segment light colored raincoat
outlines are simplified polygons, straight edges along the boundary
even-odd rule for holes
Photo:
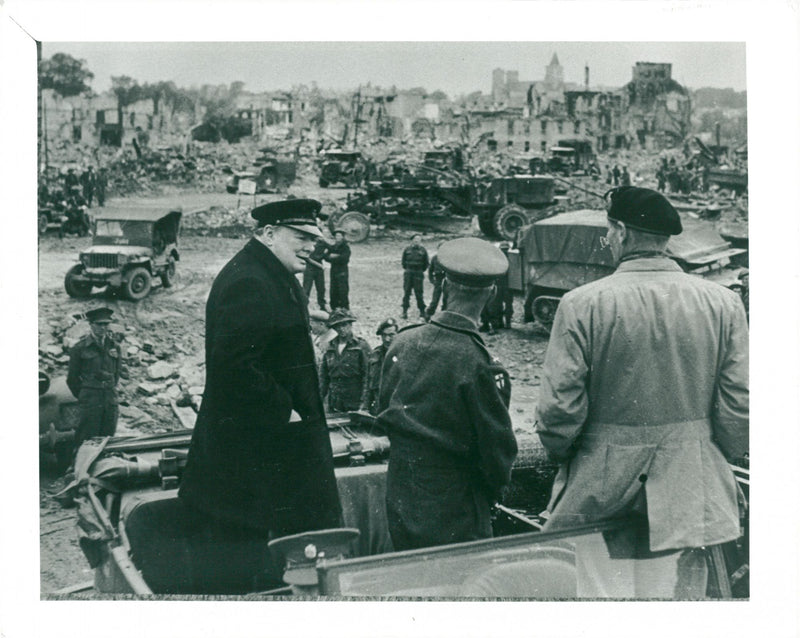
[[[553,488],[547,530],[608,519],[635,509],[645,493],[651,551],[703,546],[732,540],[740,536],[735,480],[725,458],[737,458],[748,451],[749,405],[748,374],[748,328],[740,297],[726,288],[685,273],[670,259],[656,256],[623,261],[614,274],[565,294],[557,311],[546,356],[537,415],[537,431],[549,455],[562,463]]]

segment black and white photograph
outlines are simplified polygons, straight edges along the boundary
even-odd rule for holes
[[[13,500],[5,520],[23,540],[24,553],[4,539],[4,589],[42,621],[0,620],[3,635],[108,635],[111,627],[176,635],[505,635],[516,627],[544,635],[751,636],[765,603],[775,615],[774,636],[797,632],[797,257],[798,83],[796,10],[768,2],[756,29],[754,4],[570,3],[237,3],[212,8],[192,2],[87,4],[34,2],[4,8],[4,87],[20,87],[18,104],[4,90],[4,201],[16,235],[2,265],[10,320],[4,340],[14,405],[4,459]],[[36,347],[39,410],[29,389]],[[750,313],[750,268],[757,284]],[[242,624],[223,622],[236,609]]]

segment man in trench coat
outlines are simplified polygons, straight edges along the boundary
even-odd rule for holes
[[[622,186],[609,192],[607,244],[619,265],[614,274],[565,294],[558,307],[544,364],[537,416],[537,433],[550,456],[561,463],[552,492],[546,531],[633,515],[643,522],[641,535],[631,534],[627,542],[596,548],[596,554],[579,563],[579,595],[643,598],[692,598],[704,596],[707,574],[700,548],[736,539],[740,533],[735,480],[727,461],[748,453],[749,401],[748,378],[748,332],[743,303],[733,291],[683,271],[663,253],[669,237],[682,231],[679,215],[663,195],[648,189]],[[616,557],[635,554],[644,559],[636,561]]]
[[[312,530],[340,526],[341,513],[334,473],[332,452],[321,397],[305,296],[295,274],[303,271],[304,261],[313,248],[314,238],[321,235],[314,221],[321,205],[314,200],[296,199],[262,205],[251,211],[258,224],[255,236],[226,264],[213,283],[206,307],[206,385],[179,494],[189,508],[227,529],[246,530],[253,536],[266,539]]]

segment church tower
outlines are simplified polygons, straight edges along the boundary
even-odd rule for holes
[[[556,53],[555,52],[549,64],[546,68],[545,83],[547,89],[556,91],[563,90],[564,79],[562,66],[560,64]]]

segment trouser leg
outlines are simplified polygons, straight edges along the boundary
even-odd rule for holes
[[[438,305],[441,298],[442,292],[442,288],[441,283],[434,283],[433,287],[431,300],[428,306],[426,311],[429,316],[435,313]]]
[[[410,298],[412,290],[412,273],[407,270],[404,271],[403,286],[403,290],[402,309],[406,313],[410,305]]]
[[[425,315],[425,305],[423,291],[424,281],[424,277],[422,273],[415,273],[413,280],[413,289],[418,309],[421,315]]]

